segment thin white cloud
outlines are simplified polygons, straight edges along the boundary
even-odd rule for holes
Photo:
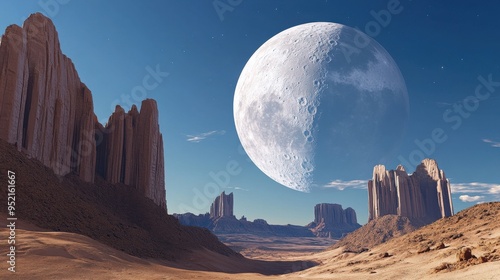
[[[479,182],[463,183],[455,183],[451,182],[452,193],[474,193],[495,194],[500,194],[500,184],[484,183]]]
[[[477,202],[485,198],[483,197],[485,196],[474,196],[464,195],[460,195],[459,198],[461,201],[466,202]]]
[[[500,148],[500,142],[494,141],[490,139],[482,139],[482,141],[491,145],[491,147],[498,148]]]
[[[225,130],[214,130],[212,131],[206,132],[194,135],[186,135],[187,139],[188,142],[197,143],[198,143],[212,136],[219,135],[223,135],[225,134]]]
[[[366,189],[368,181],[366,180],[352,180],[348,181],[338,180],[333,180],[322,187],[329,188],[334,188],[339,190],[343,190],[347,188],[356,189]]]
[[[452,194],[460,194],[459,199],[465,202],[473,202],[500,201],[500,184],[484,183],[479,182],[463,183],[455,183],[451,183]]]

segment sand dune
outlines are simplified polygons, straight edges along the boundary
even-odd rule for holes
[[[143,259],[132,256],[98,242],[88,237],[73,233],[48,231],[18,220],[16,234],[18,242],[16,253],[17,257],[16,274],[7,272],[7,268],[4,264],[0,273],[0,278],[7,276],[16,276],[16,279],[203,279],[228,279],[228,277],[236,279],[253,279],[261,277],[265,274],[281,274],[292,269],[303,262],[268,262],[226,256],[207,250],[197,250],[177,261],[171,261],[151,259]],[[5,236],[7,229],[1,229],[1,235]],[[6,220],[5,214],[1,213],[0,219]],[[247,273],[243,271],[258,271],[261,273]],[[308,266],[312,266],[313,262],[304,262]],[[212,271],[226,271],[224,273]]]

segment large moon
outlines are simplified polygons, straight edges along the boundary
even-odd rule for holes
[[[234,101],[234,119],[237,133],[245,151],[259,169],[278,183],[295,190],[307,192],[314,186],[322,187],[332,181],[352,176],[356,171],[366,173],[363,168],[370,168],[391,156],[401,140],[409,114],[408,96],[404,80],[396,63],[384,48],[374,40],[356,29],[336,23],[316,22],[296,26],[283,31],[267,41],[251,56],[241,73],[235,90]]]

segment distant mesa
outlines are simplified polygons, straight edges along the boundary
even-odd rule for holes
[[[71,60],[62,53],[57,32],[51,20],[39,13],[31,15],[22,26],[12,25],[7,28],[0,42],[0,138],[5,140],[30,157],[38,160],[61,176],[71,173],[78,175],[83,181],[93,183],[97,174],[112,183],[123,183],[139,188],[144,195],[166,209],[164,174],[163,142],[158,123],[158,111],[156,102],[150,99],[143,101],[140,113],[135,106],[127,114],[118,105],[105,128],[99,123],[93,109],[92,93],[81,81]]]
[[[315,216],[315,220],[307,226],[315,235],[319,237],[340,238],[347,233],[351,232],[361,227],[357,222],[357,218],[355,210],[349,207],[344,210],[340,204],[333,204],[323,203],[321,204],[317,204],[314,209]]]
[[[217,197],[216,197],[210,208],[210,213],[195,215],[191,213],[179,214],[172,214],[184,225],[203,227],[207,228],[216,234],[243,234],[247,233],[252,234],[266,236],[301,237],[319,237],[340,238],[345,234],[355,230],[361,226],[357,222],[355,211],[351,207],[343,210],[341,205],[335,204],[318,204],[315,208],[315,221],[306,226],[290,225],[270,225],[265,219],[255,219],[252,223],[243,215],[239,220],[233,215],[234,198],[233,193],[227,194],[223,192]]]
[[[438,219],[454,215],[451,196],[450,182],[446,177],[444,171],[439,169],[437,162],[432,159],[424,159],[412,175],[408,175],[403,166],[399,165],[396,170],[387,171],[384,165],[378,165],[374,167],[372,180],[368,181],[369,207],[369,221],[385,215],[392,214],[421,220],[431,223]]]
[[[210,213],[195,215],[191,213],[177,214],[173,214],[179,221],[183,225],[203,227],[208,229],[216,234],[253,234],[261,236],[305,237],[315,237],[307,227],[292,225],[270,225],[263,219],[256,219],[253,221],[248,221],[246,217],[242,216],[239,220],[233,214],[233,193],[227,194],[223,192],[217,197],[216,197],[210,208]]]

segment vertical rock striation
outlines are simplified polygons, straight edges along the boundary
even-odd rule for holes
[[[92,182],[94,178],[94,170],[96,151],[94,136],[94,117],[92,96],[89,90],[80,80],[71,60],[62,54],[56,30],[52,22],[41,14],[33,14],[25,22],[22,28],[15,25],[8,26],[0,44],[0,94],[0,137],[10,143],[31,157],[37,159],[50,168],[58,175],[64,175],[70,172],[75,172],[85,181]]]
[[[315,218],[313,222],[307,225],[316,236],[327,237],[340,237],[344,234],[353,231],[361,226],[357,223],[356,211],[350,207],[344,210],[340,204],[334,204],[322,203],[316,205],[314,209]]]
[[[335,204],[321,203],[323,204],[317,204],[314,209],[315,213],[315,218],[314,222],[318,224],[322,222],[326,223],[328,225],[340,225],[346,223],[346,215],[341,205]]]
[[[158,121],[158,111],[156,101],[151,99],[147,99],[142,102],[140,113],[135,104],[127,114],[120,106],[116,106],[115,111],[110,117],[105,127],[98,127],[97,130],[102,137],[101,149],[98,149],[97,167],[95,171],[106,180],[112,183],[121,183],[137,187],[141,189],[145,196],[151,199],[157,204],[166,209],[164,172],[163,141],[159,128]]]
[[[220,196],[215,199],[210,208],[210,218],[212,219],[216,219],[222,217],[234,217],[233,212],[233,192],[226,196],[225,192],[222,192]]]
[[[431,159],[424,159],[412,175],[408,175],[403,166],[398,166],[396,170],[387,171],[383,165],[374,166],[373,177],[368,183],[369,201],[369,220],[371,220],[385,215],[392,214],[425,220],[431,222],[443,217],[447,217],[453,215],[453,210],[451,196],[450,184],[443,171],[439,169],[435,160]]]
[[[143,101],[140,114],[135,106],[127,113],[118,105],[105,127],[99,124],[93,110],[92,93],[81,81],[71,60],[62,53],[57,33],[52,21],[41,14],[37,13],[30,16],[24,23],[23,27],[12,25],[8,27],[0,42],[0,138],[12,144],[30,157],[37,159],[60,176],[73,172],[86,182],[93,182],[96,172],[112,183],[123,183],[141,188],[145,196],[166,209],[164,173],[163,142],[158,123],[158,111],[156,102],[150,99]]]

